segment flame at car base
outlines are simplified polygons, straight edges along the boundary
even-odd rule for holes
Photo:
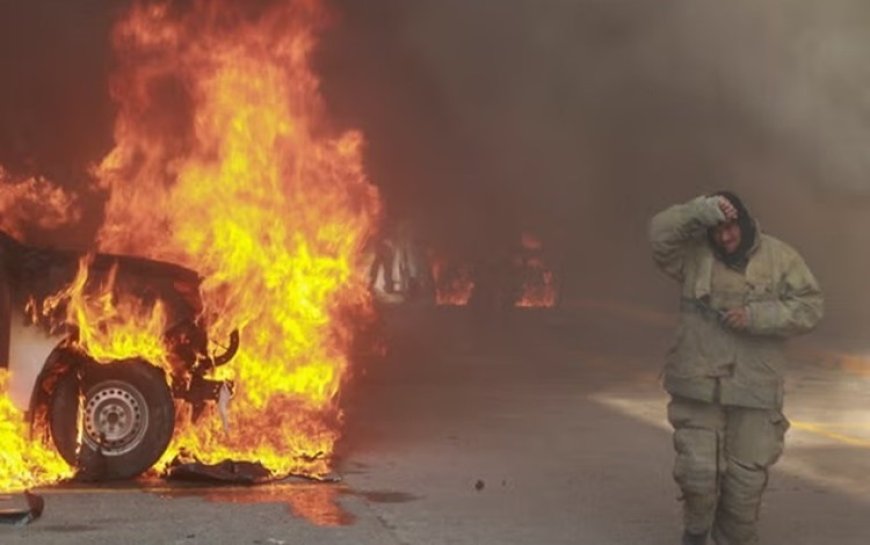
[[[53,448],[38,440],[34,440],[31,436],[28,424],[23,413],[15,407],[9,395],[2,395],[8,393],[9,381],[9,372],[5,369],[0,369],[0,491],[15,492],[71,476],[73,471]]]

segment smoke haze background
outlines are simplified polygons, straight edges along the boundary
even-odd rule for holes
[[[864,59],[869,50],[870,6],[861,1],[707,0],[621,1],[517,0],[398,0],[360,3],[346,0],[343,21],[325,46],[339,49],[324,86],[335,109],[368,133],[373,178],[382,185],[392,209],[418,216],[434,237],[445,236],[483,252],[495,237],[526,229],[538,233],[564,259],[563,270],[567,298],[616,298],[673,310],[677,297],[675,288],[652,268],[646,239],[648,217],[667,205],[722,188],[732,188],[744,197],[766,230],[799,248],[820,279],[828,297],[828,316],[823,328],[830,335],[869,340],[864,325],[870,323],[867,250],[870,143],[870,69]]]
[[[676,288],[653,269],[646,240],[647,219],[663,207],[727,186],[742,195],[767,231],[798,247],[822,283],[828,299],[827,334],[870,343],[870,254],[867,250],[870,230],[870,69],[870,5],[858,0],[477,0],[330,0],[338,14],[315,59],[335,125],[360,127],[368,137],[367,162],[371,178],[383,191],[389,218],[410,221],[420,237],[463,259],[476,259],[516,241],[521,231],[537,232],[562,271],[566,299],[611,298],[670,310],[676,306]],[[110,25],[128,3],[124,0],[0,2],[0,164],[19,175],[43,175],[87,197],[87,208],[77,229],[33,234],[34,240],[64,245],[88,245],[100,222],[104,196],[92,188],[86,171],[110,149],[114,107],[108,95]]]

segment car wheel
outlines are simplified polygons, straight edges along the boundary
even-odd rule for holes
[[[105,364],[90,364],[83,375],[80,389],[76,373],[70,373],[59,380],[51,401],[49,418],[51,437],[61,456],[70,464],[78,467],[82,474],[97,479],[123,479],[137,476],[155,464],[168,446],[174,431],[174,406],[172,396],[162,371],[142,360],[129,360]]]

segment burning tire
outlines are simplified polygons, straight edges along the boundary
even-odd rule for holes
[[[79,380],[75,373],[66,374],[58,383],[50,406],[49,421],[52,439],[62,457],[73,466],[78,466],[83,475],[100,479],[123,479],[137,476],[156,463],[167,447],[174,431],[174,406],[172,396],[162,371],[142,360],[132,360],[103,365],[89,365],[79,388]],[[81,447],[77,446],[79,433],[81,425]]]

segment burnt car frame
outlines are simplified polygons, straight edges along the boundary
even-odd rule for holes
[[[166,317],[163,340],[170,364],[161,366],[140,357],[98,362],[79,347],[77,327],[57,315],[65,310],[57,307],[53,316],[32,308],[66,288],[76,279],[83,257],[82,253],[29,246],[0,231],[0,366],[11,369],[10,394],[14,403],[26,411],[34,430],[47,432],[61,456],[78,470],[80,476],[93,479],[122,479],[136,476],[154,465],[167,449],[174,432],[176,403],[190,402],[195,420],[209,403],[217,400],[222,389],[231,389],[231,384],[207,379],[209,371],[232,360],[239,347],[238,331],[231,332],[228,346],[218,355],[210,354],[207,328],[203,318],[200,288],[202,278],[194,271],[174,264],[137,257],[99,253],[88,256],[88,274],[83,293],[97,293],[110,285],[112,297],[132,298],[146,309],[161,301]]]

